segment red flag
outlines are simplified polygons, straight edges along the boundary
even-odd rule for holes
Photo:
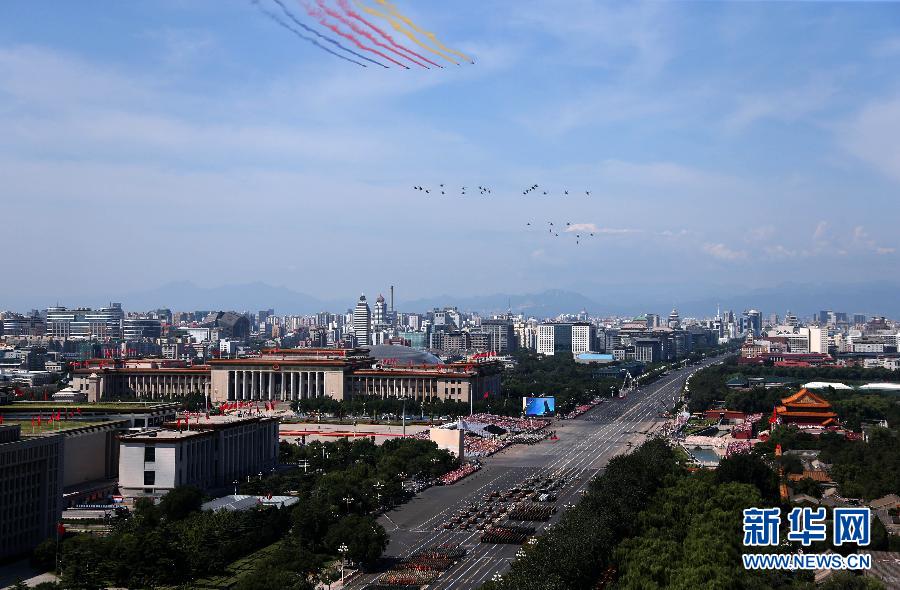
[[[43,401],[47,401],[47,394],[48,393],[44,392],[43,397]]]
[[[179,431],[180,433],[181,429],[181,418],[177,418],[177,428]]]
[[[35,425],[35,421],[36,421],[34,416],[32,416],[31,419],[31,423],[32,429],[33,429]]]
[[[81,409],[82,408],[78,407],[77,406],[76,411],[79,414],[77,415],[81,415],[82,411],[81,413]]]
[[[772,414],[769,419],[769,423],[774,425],[777,421],[777,417],[776,410],[773,408]]]
[[[56,530],[58,535],[61,536],[65,535],[66,531],[66,528],[61,522],[57,524]]]
[[[489,397],[489,392],[485,392],[483,395],[483,399],[488,399]]]
[[[37,418],[37,424],[40,428],[42,421],[42,414],[39,414]]]
[[[3,423],[3,416],[4,415],[0,414],[0,425],[4,424]]]

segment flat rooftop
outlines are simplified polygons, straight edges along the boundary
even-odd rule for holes
[[[141,413],[152,411],[176,409],[180,404],[173,402],[98,402],[94,403],[86,402],[38,401],[16,401],[16,402],[0,405],[0,414],[6,413],[41,412],[72,411],[76,408],[80,408],[83,413]]]
[[[34,426],[30,420],[8,420],[4,419],[4,425],[19,425],[22,438],[69,432],[101,426],[117,426],[124,423],[123,421],[97,421],[65,420],[49,422],[43,419],[39,426],[35,420]]]
[[[196,413],[191,417],[189,426],[182,418],[180,429],[177,421],[167,421],[162,428],[153,428],[137,433],[120,436],[120,440],[125,441],[151,442],[156,441],[175,441],[193,437],[210,435],[213,431],[236,425],[270,421],[278,423],[278,418],[266,416],[242,416],[219,415],[206,417],[201,414],[198,421]]]

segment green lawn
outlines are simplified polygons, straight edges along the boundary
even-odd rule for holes
[[[110,424],[110,422],[96,421],[64,420],[57,422],[48,422],[44,419],[39,427],[36,423],[33,427],[30,420],[4,420],[4,425],[12,425],[17,424],[21,426],[21,436],[34,436],[51,433],[60,432],[97,425]]]
[[[48,402],[19,402],[11,404],[0,405],[0,414],[7,412],[12,413],[29,412],[74,410],[76,408],[81,408],[82,412],[143,412],[149,409],[178,405],[177,402],[123,402],[75,403],[46,401]]]

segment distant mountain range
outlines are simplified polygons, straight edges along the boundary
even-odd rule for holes
[[[572,291],[551,289],[529,294],[498,294],[473,296],[445,295],[398,301],[395,307],[401,311],[426,311],[434,307],[455,306],[465,311],[492,313],[511,311],[540,318],[586,310],[593,315],[635,315],[647,312],[667,314],[674,303],[682,316],[712,316],[718,306],[738,312],[751,308],[759,309],[765,314],[792,311],[803,317],[822,309],[900,317],[900,284],[886,281],[861,284],[833,283],[811,284],[789,283],[771,287],[742,291],[736,288],[720,288],[699,296],[680,296],[668,287],[632,287],[621,285],[604,290],[603,297],[591,297]],[[351,308],[355,304],[356,294],[337,300],[324,299],[285,287],[256,282],[215,287],[204,287],[186,281],[171,283],[149,290],[68,301],[61,297],[60,304],[101,306],[108,301],[120,301],[127,310],[148,310],[162,308],[177,310],[248,310],[275,309],[278,314],[300,313],[305,314],[326,310],[338,312]],[[0,308],[21,311],[55,304],[55,300],[16,301],[0,299]]]

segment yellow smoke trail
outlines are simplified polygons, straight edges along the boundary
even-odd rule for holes
[[[466,55],[444,45],[439,41],[433,33],[422,29],[415,24],[410,19],[399,12],[396,7],[387,0],[374,0],[379,4],[383,6],[395,17],[401,20],[417,32],[425,36],[433,43],[445,51],[454,54],[471,63],[475,63],[472,59]]]
[[[382,19],[386,21],[399,33],[404,35],[417,45],[430,52],[440,56],[454,64],[459,65],[458,62],[448,55],[423,43],[411,32],[405,27],[395,18],[389,14],[383,13],[362,3],[360,0],[355,0],[355,4],[362,10],[368,14]]]

